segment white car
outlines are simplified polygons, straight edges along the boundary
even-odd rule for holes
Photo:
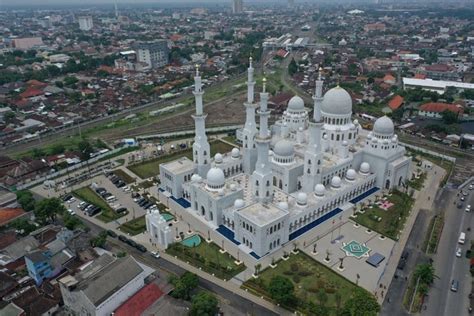
[[[151,255],[156,258],[160,258],[160,253],[157,251],[153,251],[155,252],[151,252]]]
[[[467,206],[465,210],[466,212],[470,212],[471,210],[471,205],[467,205]]]
[[[469,190],[473,190],[474,188],[474,187],[471,183],[469,186]]]
[[[73,216],[77,214],[76,213],[74,210],[70,209],[68,209],[67,212],[71,215]]]
[[[77,200],[73,197],[71,197],[68,201],[67,199],[67,203],[70,204],[76,201]]]
[[[461,257],[462,255],[462,249],[458,247],[456,251],[456,257]]]

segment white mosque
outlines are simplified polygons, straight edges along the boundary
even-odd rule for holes
[[[217,153],[212,159],[205,129],[206,115],[203,111],[203,93],[199,69],[196,70],[194,95],[196,103],[195,124],[195,141],[193,145],[193,161],[185,157],[160,165],[160,176],[161,184],[158,191],[161,201],[180,214],[187,214],[199,217],[209,230],[216,230],[245,252],[249,253],[257,259],[276,250],[282,245],[295,239],[347,209],[347,205],[355,204],[380,189],[392,189],[403,185],[409,173],[410,159],[405,156],[405,148],[399,144],[392,120],[385,116],[376,121],[372,131],[363,130],[357,120],[352,120],[352,100],[348,92],[339,86],[328,90],[323,96],[323,82],[320,74],[315,87],[313,117],[309,118],[303,99],[297,96],[292,98],[282,116],[273,126],[268,126],[269,111],[267,107],[269,95],[265,90],[265,78],[259,103],[255,103],[252,60],[250,60],[247,85],[246,118],[245,126],[238,133],[243,145],[241,149],[235,148],[229,153]],[[163,217],[157,212],[147,213],[147,228],[154,242],[167,245],[173,239],[171,231]],[[256,123],[256,113],[259,117],[259,127]]]

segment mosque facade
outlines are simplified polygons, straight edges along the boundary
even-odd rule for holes
[[[352,120],[352,98],[346,90],[338,86],[323,93],[323,81],[320,73],[317,80],[313,100],[313,114],[310,118],[307,106],[299,96],[293,96],[280,119],[270,127],[268,121],[270,112],[267,106],[269,97],[264,80],[258,104],[254,97],[254,70],[250,59],[247,84],[246,123],[240,132],[242,146],[227,153],[218,153],[211,158],[210,147],[205,130],[206,115],[203,111],[203,92],[199,70],[196,70],[194,93],[196,101],[195,124],[195,138],[193,146],[193,160],[184,157],[161,165],[159,195],[161,200],[173,199],[182,211],[199,217],[210,229],[218,231],[244,251],[258,258],[276,250],[282,245],[317,227],[321,223],[335,217],[345,209],[348,204],[355,204],[378,190],[402,187],[408,179],[410,160],[405,154],[405,148],[399,144],[392,120],[385,116],[377,119],[371,131],[364,130],[357,120]],[[154,242],[169,241],[171,232],[158,212],[147,213],[147,228]],[[257,115],[260,121],[258,127],[256,123]]]

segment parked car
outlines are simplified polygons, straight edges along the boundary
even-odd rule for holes
[[[121,207],[117,209],[116,212],[116,213],[121,214],[119,213],[123,213],[127,211],[127,208],[123,207]]]
[[[117,236],[117,235],[114,231],[110,230],[107,230],[107,234],[111,237],[116,238]]]
[[[150,253],[151,255],[152,256],[156,258],[160,258],[160,253],[158,251],[154,251]]]
[[[77,214],[76,213],[75,211],[71,209],[67,209],[67,212],[71,215],[73,216]]]
[[[130,239],[127,239],[126,243],[132,247],[136,248],[137,247],[137,243],[134,241]]]
[[[465,209],[466,212],[470,212],[471,208],[471,205],[467,205]]]
[[[73,196],[69,194],[69,195],[64,196],[62,199],[65,203],[66,202],[70,200],[72,197],[73,199]]]
[[[461,257],[462,255],[462,250],[459,246],[456,251],[456,257]]]
[[[144,253],[147,251],[146,247],[140,244],[137,244],[135,248]]]
[[[93,207],[93,208],[88,211],[87,212],[88,216],[92,217],[93,216],[99,213],[100,213],[101,209],[100,207],[96,206]]]
[[[123,235],[119,235],[118,239],[122,242],[127,243],[128,239],[129,238],[127,238]]]

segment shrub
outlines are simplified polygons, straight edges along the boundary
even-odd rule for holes
[[[307,291],[311,292],[312,293],[317,293],[319,291],[319,287],[318,286],[313,284],[314,285],[310,285],[307,289]]]
[[[286,275],[293,275],[293,272],[288,270],[286,271],[284,271],[283,274]]]
[[[292,278],[295,283],[299,283],[301,280],[300,276],[298,275],[293,275]]]

